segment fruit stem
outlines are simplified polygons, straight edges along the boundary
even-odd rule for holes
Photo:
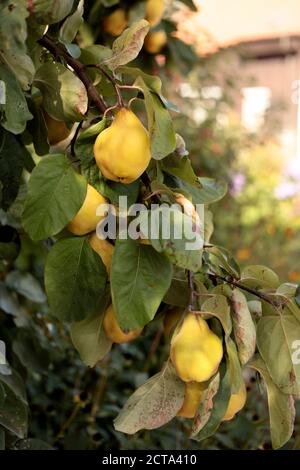
[[[38,40],[38,43],[50,52],[56,59],[60,60],[64,59],[69,66],[73,69],[75,73],[85,86],[88,95],[91,101],[95,104],[102,114],[104,113],[107,108],[106,104],[103,99],[98,93],[92,82],[88,76],[85,71],[85,67],[82,63],[75,59],[63,48],[55,43],[48,35],[44,35],[41,39]]]

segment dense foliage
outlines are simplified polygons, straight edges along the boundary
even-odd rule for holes
[[[171,91],[164,95],[163,83],[170,83],[170,74],[187,73],[199,64],[194,50],[176,37],[176,26],[172,15],[177,8],[194,8],[192,1],[168,2],[103,0],[94,2],[41,0],[29,1],[2,1],[0,7],[0,186],[1,190],[0,237],[1,271],[0,296],[0,338],[5,345],[7,362],[0,367],[0,447],[9,449],[125,447],[129,448],[281,448],[293,435],[295,414],[294,401],[299,395],[300,288],[295,284],[282,282],[269,267],[254,264],[241,267],[226,249],[211,242],[218,239],[220,214],[216,213],[215,235],[210,205],[221,200],[227,192],[227,182],[212,179],[219,167],[211,157],[237,141],[219,133],[219,141],[206,149],[203,137],[194,171],[188,151],[190,147],[194,163],[197,146],[187,109],[182,109]],[[94,238],[96,226],[102,217],[95,216],[95,207],[108,202],[114,205],[118,231],[104,247]],[[145,223],[162,204],[164,209],[158,223],[158,238],[142,232]],[[138,240],[122,239],[122,218],[141,228]],[[119,196],[127,196],[129,205],[142,202],[147,210],[138,214],[124,213]],[[196,383],[195,404],[187,411],[189,383]],[[187,221],[193,229],[180,240],[173,234]],[[195,231],[201,242],[197,250],[186,248]],[[161,230],[166,219],[171,221],[171,234],[165,239]],[[199,130],[208,137],[214,125],[213,119]],[[270,414],[270,439],[264,436]],[[236,165],[247,165],[247,157]],[[190,355],[191,343],[197,356]],[[180,207],[171,212],[174,202]],[[251,198],[247,192],[240,197]]]

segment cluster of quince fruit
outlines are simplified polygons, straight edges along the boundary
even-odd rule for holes
[[[177,326],[171,340],[170,357],[173,364],[180,379],[185,382],[185,395],[183,404],[177,415],[186,418],[194,418],[204,397],[210,380],[217,372],[223,356],[223,350],[222,341],[210,328],[207,321],[198,314],[190,311],[186,313],[177,308],[169,311],[166,316],[164,322],[165,333],[170,334],[177,323]],[[222,421],[227,421],[232,419],[238,411],[239,411],[245,406],[247,396],[244,381],[238,393],[231,395],[225,414]]]
[[[151,27],[151,30],[146,37],[144,45],[146,51],[152,54],[158,54],[167,42],[167,36],[165,31],[157,28],[163,16],[165,8],[165,4],[164,0],[146,0],[145,9],[145,18],[149,23]],[[128,12],[122,8],[117,8],[109,15],[104,18],[103,23],[103,30],[108,34],[115,37],[120,35],[128,25]]]

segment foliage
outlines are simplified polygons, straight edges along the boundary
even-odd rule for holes
[[[160,58],[142,48],[151,25],[145,19],[145,2],[102,1],[96,2],[39,0],[31,2],[1,2],[0,38],[2,46],[0,58],[0,78],[5,100],[1,99],[0,168],[1,209],[0,246],[1,261],[0,308],[1,339],[6,345],[7,363],[0,367],[0,444],[7,449],[69,448],[92,448],[117,445],[122,448],[207,448],[240,446],[241,432],[251,448],[264,446],[263,436],[255,437],[256,431],[264,428],[267,419],[261,397],[258,408],[262,416],[258,424],[253,417],[252,391],[245,412],[238,417],[237,425],[222,423],[231,395],[236,394],[245,379],[249,385],[255,369],[267,389],[272,444],[275,449],[284,446],[291,437],[294,429],[294,399],[300,395],[300,364],[295,359],[295,347],[300,335],[299,287],[281,283],[272,269],[256,264],[241,268],[227,250],[210,242],[213,226],[208,205],[221,199],[226,194],[226,183],[213,180],[211,172],[194,170],[187,152],[190,140],[177,135],[173,115],[180,110],[163,95],[161,80],[156,76]],[[181,319],[173,326],[177,332],[186,314],[199,315],[223,344],[224,354],[220,365],[207,382],[206,393],[192,423],[176,417],[183,403],[185,384],[178,376],[170,360],[170,337],[164,337],[162,320],[172,307],[182,307]],[[99,171],[93,153],[95,138],[111,125],[113,108],[123,108],[126,102],[148,129],[152,160],[142,175],[129,185],[107,180]],[[115,237],[110,234],[110,241],[114,248],[110,276],[101,258],[91,247],[88,234],[74,237],[66,227],[86,202],[87,182],[115,205],[119,229]],[[190,71],[198,60],[192,49],[172,34],[176,28],[169,6],[161,22],[150,31],[165,29],[169,40],[163,47],[165,69]],[[103,315],[112,301],[118,323],[124,331],[145,327],[143,335],[133,343],[112,346],[103,329]],[[65,122],[71,131],[70,138],[49,147],[45,112],[58,124]],[[124,9],[128,27],[116,38],[105,31],[106,18],[119,7]],[[118,198],[126,194],[132,202],[144,203],[146,210],[138,214],[123,214]],[[121,227],[124,218],[140,228],[138,239],[123,240]],[[173,234],[188,221],[193,228],[182,240]],[[196,233],[201,241],[196,250],[185,248],[190,236]],[[142,232],[149,219],[159,237]],[[172,231],[167,239],[163,237],[163,224],[168,218]],[[163,206],[162,219],[152,219],[158,205]],[[171,207],[179,198],[181,206],[172,212]],[[132,441],[125,434],[136,434]],[[231,430],[230,438],[222,430]],[[188,432],[193,441],[185,439]]]

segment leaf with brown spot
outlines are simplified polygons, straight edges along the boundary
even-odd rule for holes
[[[104,61],[103,64],[109,68],[114,71],[118,67],[126,64],[130,62],[135,59],[138,55],[143,46],[144,40],[149,30],[150,26],[146,20],[143,19],[133,23],[130,28],[127,28],[114,42],[112,48],[113,53],[112,57]]]
[[[191,436],[195,436],[199,433],[209,420],[213,406],[213,399],[217,392],[219,388],[220,382],[220,375],[218,372],[210,382],[207,389],[203,393],[202,399],[197,413],[194,419],[193,426],[192,425]]]
[[[174,368],[170,362],[167,362],[162,371],[147,380],[142,386],[138,388],[128,400],[116,419],[114,425],[116,430],[128,434],[133,434],[142,429],[154,429],[162,426],[174,418],[182,406],[185,392],[185,385],[177,376]]]
[[[233,326],[233,328],[240,361],[242,365],[246,364],[254,354],[256,346],[256,328],[251,315],[247,302],[247,300],[243,293],[238,289],[234,289],[231,296]]]
[[[277,449],[283,446],[290,438],[293,432],[295,415],[295,410],[293,396],[283,393],[272,380],[270,375],[262,358],[257,354],[253,360],[249,365],[252,368],[258,371],[264,380],[267,390],[270,419],[270,429],[273,448]]]

